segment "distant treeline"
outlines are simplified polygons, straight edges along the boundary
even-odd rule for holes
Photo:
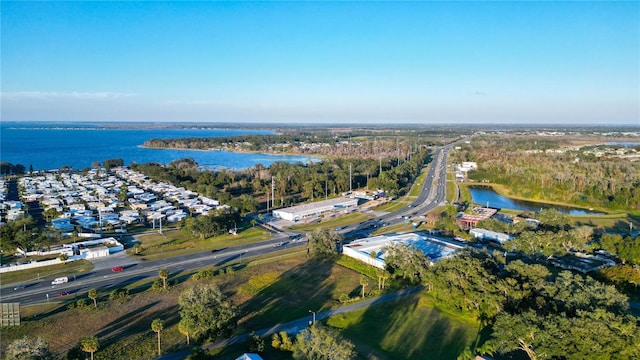
[[[485,181],[505,185],[513,195],[530,199],[554,201],[592,207],[600,207],[612,209],[640,209],[640,162],[619,158],[597,157],[582,150],[554,151],[548,152],[542,151],[549,149],[560,149],[560,140],[552,140],[540,137],[516,137],[487,136],[477,139],[464,146],[454,154],[456,161],[474,161],[478,163],[478,169],[469,173],[469,177],[476,181]]]
[[[345,157],[360,157],[373,158],[402,157],[411,152],[423,148],[433,146],[439,146],[459,138],[461,134],[439,134],[427,133],[395,135],[391,132],[372,136],[359,133],[348,134],[323,132],[310,134],[256,135],[249,135],[226,137],[205,138],[153,139],[146,141],[143,145],[147,147],[160,148],[241,151],[304,154],[314,154]]]

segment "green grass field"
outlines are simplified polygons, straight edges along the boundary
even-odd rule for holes
[[[475,342],[478,334],[479,324],[449,317],[428,306],[429,302],[427,298],[420,294],[410,296],[372,306],[367,309],[352,312],[331,317],[327,321],[328,325],[342,329],[345,337],[353,341],[362,358],[393,359],[454,359],[467,348]]]
[[[129,254],[143,260],[154,260],[187,254],[240,245],[271,239],[271,235],[266,231],[257,227],[250,227],[239,232],[238,235],[226,234],[205,239],[199,239],[187,234],[182,230],[176,230],[166,231],[161,234],[157,233],[136,236],[141,243],[143,250],[140,254],[135,255],[133,249],[128,250]]]

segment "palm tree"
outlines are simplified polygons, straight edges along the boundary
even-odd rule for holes
[[[191,344],[190,343],[190,333],[192,333],[192,329],[193,325],[190,318],[182,318],[178,324],[178,331],[182,334],[186,336],[187,345]]]
[[[151,326],[152,330],[157,333],[158,345],[158,356],[161,356],[161,338],[160,336],[164,326],[164,321],[161,319],[157,318],[152,321]]]
[[[94,356],[94,353],[98,350],[99,346],[99,342],[97,337],[93,336],[94,337],[84,337],[80,339],[80,344],[82,351],[87,352],[91,354],[91,360],[93,360]]]
[[[142,250],[142,245],[140,244],[135,244],[133,247],[135,254],[138,255]]]
[[[365,275],[361,275],[360,280],[360,284],[362,287],[362,296],[363,300],[365,296],[365,289],[366,287],[369,283],[368,279]]]
[[[159,270],[159,277],[162,279],[163,283],[163,287],[166,291],[167,287],[167,281],[169,274],[169,272],[167,268],[163,268]]]
[[[88,297],[93,300],[94,304],[94,308],[97,308],[97,299],[99,294],[97,289],[95,288],[93,288],[88,291]]]

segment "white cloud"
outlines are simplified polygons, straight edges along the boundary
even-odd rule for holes
[[[134,94],[114,92],[55,92],[33,91],[23,91],[19,92],[4,92],[0,93],[0,97],[4,100],[72,100],[108,100],[132,97]]]

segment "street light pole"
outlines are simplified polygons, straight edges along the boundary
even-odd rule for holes
[[[312,321],[311,325],[315,325],[316,319],[316,313],[314,311],[308,310],[310,314],[311,312],[312,314]]]

